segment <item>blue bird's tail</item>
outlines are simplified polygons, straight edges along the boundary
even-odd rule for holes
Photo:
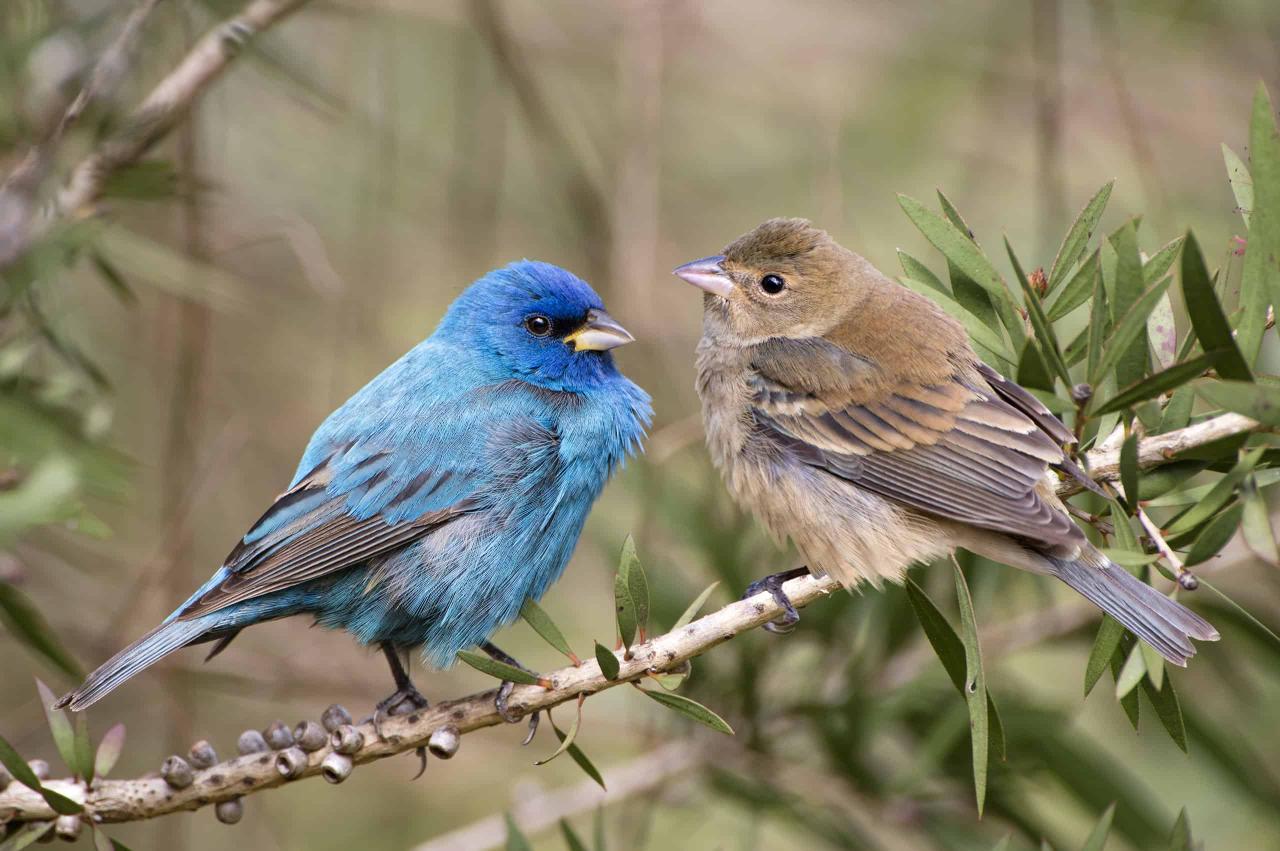
[[[1050,559],[1052,573],[1097,606],[1173,664],[1184,666],[1197,651],[1189,639],[1218,640],[1219,634],[1211,624],[1183,605],[1161,593],[1112,562],[1094,548],[1088,547],[1077,560]]]
[[[88,676],[84,683],[58,700],[53,707],[58,709],[69,707],[74,711],[85,709],[135,675],[175,650],[201,640],[210,626],[200,619],[183,621],[174,619],[163,623],[118,653]]]

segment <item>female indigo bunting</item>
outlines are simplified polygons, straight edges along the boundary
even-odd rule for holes
[[[738,239],[718,255],[681,266],[674,273],[705,291],[703,335],[697,350],[697,383],[710,451],[736,501],[754,512],[776,537],[792,537],[813,571],[831,574],[848,588],[863,582],[901,581],[907,566],[963,548],[1002,563],[1058,577],[1177,665],[1184,665],[1196,651],[1189,639],[1215,640],[1219,635],[1208,622],[1117,566],[1090,544],[1055,493],[1053,467],[1097,489],[1063,451],[1074,435],[1033,396],[977,359],[962,327],[929,300],[898,284],[803,219],[773,219]],[[757,582],[787,608],[784,627],[798,620],[780,586],[794,571]]]
[[[308,614],[325,627],[347,629],[361,644],[381,646],[391,666],[398,691],[380,703],[375,717],[426,704],[410,681],[399,656],[409,648],[422,647],[427,661],[444,667],[464,648],[478,645],[501,659],[505,655],[486,641],[493,632],[516,618],[526,598],[538,599],[561,574],[577,541],[589,510],[611,473],[638,447],[651,415],[648,395],[617,371],[609,351],[634,339],[604,311],[600,298],[584,281],[553,265],[525,260],[486,274],[456,299],[433,334],[381,373],[327,418],[312,437],[291,484],[240,541],[217,572],[163,623],[98,669],[57,704],[83,710],[150,664],[181,647],[214,641],[216,654],[246,626],[291,615]]]

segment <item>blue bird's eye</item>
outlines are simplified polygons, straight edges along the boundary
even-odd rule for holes
[[[540,314],[534,314],[527,317],[524,321],[524,326],[529,333],[536,337],[545,337],[549,335],[552,329],[552,324],[549,318]]]

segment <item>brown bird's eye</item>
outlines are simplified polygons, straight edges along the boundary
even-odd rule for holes
[[[552,323],[546,316],[539,314],[535,314],[527,317],[524,322],[526,329],[533,335],[537,337],[545,337],[552,331]]]
[[[760,281],[760,287],[766,294],[775,295],[781,292],[785,287],[785,281],[779,276],[775,274],[769,274],[762,277]]]

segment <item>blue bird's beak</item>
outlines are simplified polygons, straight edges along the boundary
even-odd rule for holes
[[[587,312],[586,320],[581,326],[563,337],[563,341],[572,347],[575,352],[588,351],[605,351],[634,341],[634,337],[619,323],[603,310],[592,309]]]
[[[715,255],[684,264],[673,270],[673,274],[708,293],[727,299],[734,291],[734,284],[721,265],[725,258],[721,255]]]

